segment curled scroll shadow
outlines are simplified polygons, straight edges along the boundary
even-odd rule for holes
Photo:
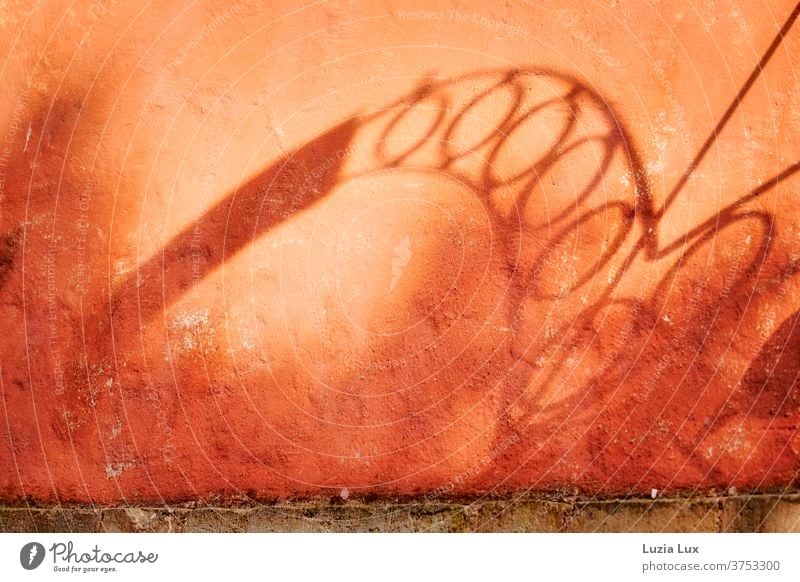
[[[136,301],[142,322],[164,310],[225,261],[277,225],[325,198],[342,182],[359,176],[345,171],[350,155],[339,156],[364,135],[375,134],[371,163],[364,175],[379,169],[418,167],[449,174],[470,187],[481,203],[506,252],[509,287],[503,300],[512,337],[522,346],[512,350],[524,373],[509,375],[501,390],[495,440],[499,445],[518,435],[515,452],[527,455],[531,443],[523,438],[530,427],[539,424],[558,427],[559,418],[580,422],[602,412],[624,378],[616,371],[633,367],[639,359],[619,349],[610,353],[604,368],[581,378],[565,397],[557,394],[557,387],[574,352],[589,349],[602,333],[609,308],[632,308],[635,300],[614,294],[622,279],[638,257],[650,262],[674,257],[674,266],[636,308],[641,316],[640,329],[655,325],[661,295],[686,262],[728,225],[742,220],[745,205],[799,170],[797,164],[667,246],[658,242],[659,213],[655,210],[647,174],[630,132],[607,101],[581,81],[569,75],[544,69],[489,70],[446,80],[424,79],[415,90],[375,112],[348,119],[277,161],[251,181],[230,194],[200,219],[204,225],[201,241],[190,227],[173,238],[158,256],[143,265],[111,295],[111,318],[120,301]],[[593,287],[591,300],[554,334],[574,341],[572,353],[551,353],[549,367],[543,374],[534,370],[530,352],[538,333],[525,318],[526,304],[552,305]],[[553,186],[549,193],[542,187],[557,174],[560,164],[580,168],[584,175],[576,188]],[[553,267],[556,257],[575,253],[581,247],[580,271],[568,277]],[[769,253],[770,215],[758,216],[764,227],[752,265],[762,264]],[[325,159],[336,160],[311,188],[300,188],[296,176],[308,176]],[[593,164],[573,164],[568,160],[589,142],[599,148]],[[629,182],[625,187],[610,188],[607,179],[622,167]],[[203,250],[200,274],[189,258],[197,246]],[[424,108],[428,117],[410,132],[409,127]],[[525,410],[511,419],[507,411],[522,403]],[[551,210],[548,194],[557,203],[569,202]]]

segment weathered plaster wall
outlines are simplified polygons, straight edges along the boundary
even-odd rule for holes
[[[219,0],[206,2],[6,2],[0,10],[0,134],[3,140],[0,191],[0,501],[159,503],[224,496],[275,499],[312,496],[416,495],[431,502],[452,496],[537,490],[573,495],[791,489],[796,485],[800,444],[798,421],[800,220],[796,211],[800,150],[799,29],[777,32],[795,17],[792,2],[563,2],[556,5],[369,2],[271,3]]]

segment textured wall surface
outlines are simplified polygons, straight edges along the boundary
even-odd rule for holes
[[[777,1],[486,3],[180,1],[7,1],[0,12],[0,502],[161,504],[188,500],[416,496],[430,503],[460,496],[536,491],[566,496],[769,491],[794,490],[800,465],[800,277],[800,217],[797,212],[800,150],[800,97],[796,67],[800,41],[793,1]]]

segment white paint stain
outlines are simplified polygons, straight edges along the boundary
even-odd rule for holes
[[[124,471],[132,467],[133,467],[133,463],[117,463],[113,464],[109,463],[105,467],[105,471],[107,479],[111,479],[119,477]]]
[[[392,275],[388,292],[392,292],[397,284],[402,273],[410,261],[412,256],[411,247],[411,240],[409,235],[405,235],[393,249],[393,257],[391,263]]]
[[[173,327],[180,329],[191,329],[200,326],[206,326],[209,322],[209,309],[205,309],[199,311],[176,316],[173,322]]]

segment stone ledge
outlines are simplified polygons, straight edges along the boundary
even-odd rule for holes
[[[800,494],[641,500],[575,501],[571,502],[534,499],[498,500],[452,503],[433,501],[331,503],[327,502],[296,502],[244,507],[125,507],[99,508],[68,506],[44,508],[0,507],[0,531],[7,532],[454,532],[800,532]]]

